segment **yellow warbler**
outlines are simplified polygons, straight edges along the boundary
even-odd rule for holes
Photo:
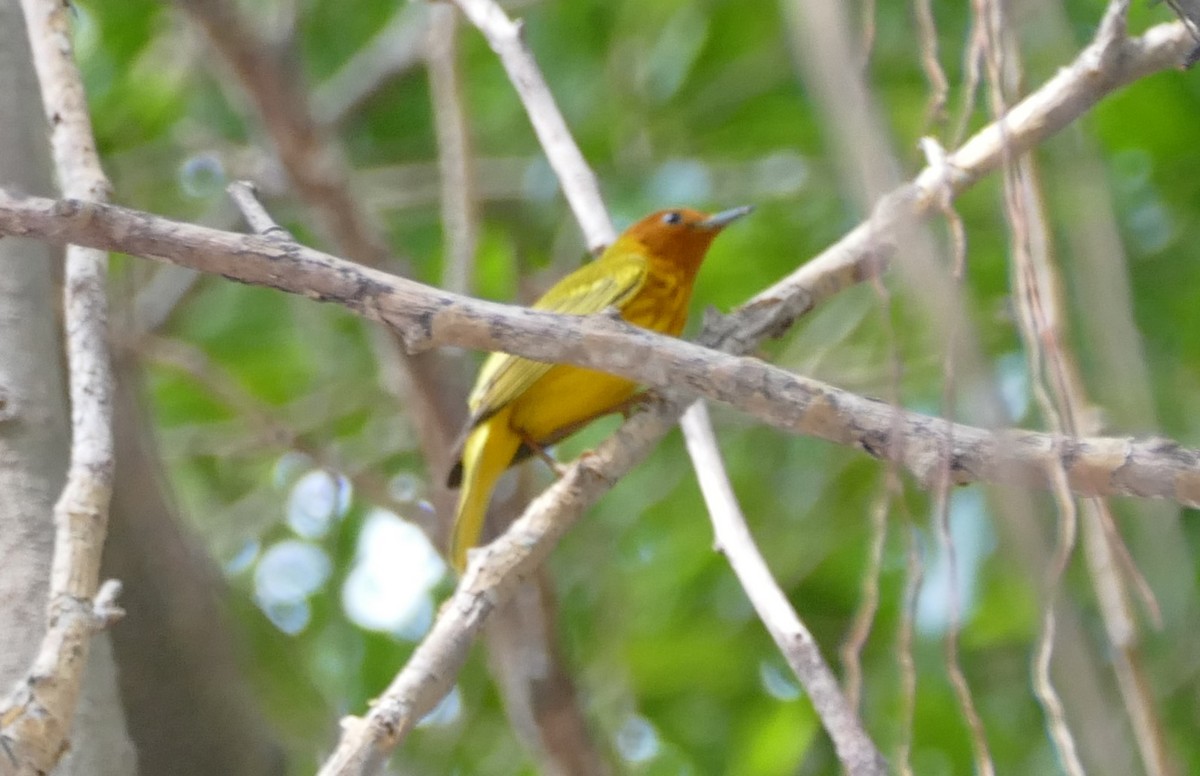
[[[484,362],[468,402],[471,413],[460,455],[449,474],[449,487],[462,486],[452,536],[451,559],[457,569],[464,569],[467,550],[478,542],[491,493],[499,476],[512,464],[571,433],[593,419],[621,408],[635,392],[636,384],[624,378],[570,365],[544,363],[496,352]],[[589,315],[614,307],[631,324],[677,337],[684,327],[696,274],[713,239],[727,225],[751,211],[748,205],[711,215],[685,208],[656,212],[635,223],[596,259],[561,279],[533,305],[534,309],[573,315]]]

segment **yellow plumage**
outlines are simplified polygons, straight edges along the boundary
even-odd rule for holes
[[[636,392],[636,384],[623,378],[569,365],[549,364],[496,352],[485,360],[468,402],[471,415],[460,458],[450,473],[450,485],[462,484],[452,538],[451,561],[461,571],[465,565],[467,550],[479,541],[491,493],[500,475],[513,463],[524,443],[548,445],[594,418],[621,408]],[[739,208],[712,216],[686,209],[659,212],[644,218],[620,236],[599,258],[561,279],[532,306],[536,309],[571,315],[595,314],[614,307],[628,323],[671,335],[679,335],[685,323],[696,273],[713,238],[727,224],[750,210]]]

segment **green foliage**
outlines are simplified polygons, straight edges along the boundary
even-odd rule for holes
[[[426,497],[447,462],[422,460],[413,419],[391,391],[375,333],[346,311],[208,277],[183,299],[161,335],[191,345],[210,362],[197,373],[147,357],[155,413],[181,502],[228,572],[249,675],[301,773],[332,744],[338,715],[361,712],[411,654],[416,636],[361,628],[348,616],[342,595],[361,557],[360,534],[380,494],[361,486],[321,533],[303,538],[330,563],[327,578],[302,599],[306,620],[289,634],[263,612],[254,573],[265,550],[297,534],[284,520],[300,473],[336,463],[351,480],[405,489],[389,506],[417,525],[432,526]],[[719,239],[698,282],[692,328],[705,305],[727,310],[794,270],[853,226],[864,213],[831,152],[834,129],[809,98],[777,4],[611,1],[521,3],[528,42],[622,226],[648,210],[677,203],[713,208],[754,202],[760,209]],[[681,439],[673,434],[563,541],[552,559],[563,648],[599,744],[629,773],[834,774],[840,770],[814,713],[718,553]],[[1200,372],[1199,156],[1195,128],[1200,88],[1194,74],[1170,71],[1125,88],[1037,153],[1056,257],[1063,265],[1070,343],[1112,433],[1155,433],[1196,444]],[[90,0],[82,4],[83,62],[98,134],[122,204],[231,227],[235,222],[218,184],[259,170],[271,151],[242,91],[192,24],[168,6],[128,0]],[[774,572],[832,663],[859,607],[884,469],[861,452],[776,432],[717,409],[718,434],[743,508]],[[1057,767],[1042,711],[1030,693],[1029,664],[1041,615],[1043,578],[1028,558],[1048,558],[1055,516],[1047,500],[1035,496],[1027,530],[1000,523],[1008,491],[987,492],[966,530],[986,533],[975,556],[961,558],[975,595],[963,602],[962,658],[1001,773],[1048,773]],[[460,62],[473,147],[479,158],[524,158],[523,177],[480,205],[483,222],[473,283],[479,295],[500,300],[527,299],[584,253],[518,99],[493,53],[474,29],[462,25]],[[922,298],[897,274],[889,277],[887,313],[873,287],[855,288],[812,315],[764,354],[788,368],[931,413],[942,411],[944,340]],[[1157,591],[1184,587],[1164,600],[1164,630],[1146,634],[1155,663],[1150,690],[1164,713],[1165,733],[1184,770],[1200,768],[1195,691],[1195,572],[1160,560],[1167,545],[1185,562],[1199,539],[1193,514],[1178,528],[1165,508],[1150,527],[1139,504],[1123,524]],[[881,3],[867,73],[905,176],[920,168],[917,139],[931,133],[947,143],[963,103],[962,68],[970,3],[936,4],[941,61],[951,82],[949,124],[932,124],[909,5]],[[1029,404],[1028,372],[1011,300],[1011,249],[997,180],[987,180],[955,203],[968,235],[965,292],[984,372],[961,393],[1002,394],[1008,380]],[[864,722],[889,756],[905,737],[898,646],[910,536],[929,570],[938,563],[932,499],[907,479],[901,500],[889,510],[879,580],[879,609],[862,657]],[[418,730],[395,758],[403,772],[521,774],[534,768],[509,725],[481,653],[457,680],[457,712]],[[356,171],[408,168],[437,160],[429,82],[419,67],[382,83],[336,130]],[[1148,403],[1124,391],[1136,376],[1114,372],[1088,333],[1110,313],[1092,294],[1086,236],[1100,207],[1113,210],[1149,387]],[[917,633],[913,768],[923,774],[970,772],[973,752],[944,665],[941,622]],[[312,85],[331,76],[390,20],[396,2],[296,4],[298,68]],[[440,283],[444,248],[436,195],[416,195],[401,208],[364,196],[365,210],[423,282]],[[1015,30],[1027,47],[1027,89],[1053,74],[1089,36],[1101,12],[1097,3],[1069,2],[1054,25],[1024,19]],[[1098,666],[1108,668],[1103,632],[1083,569],[1073,568],[1062,605]],[[317,217],[286,196],[267,203],[300,239],[332,251]],[[1132,742],[1112,676],[1098,678],[1106,724]],[[616,426],[606,420],[559,447],[564,458],[594,445]],[[287,435],[275,437],[214,385],[230,388]],[[1064,686],[1074,725],[1094,730],[1093,714]],[[1138,27],[1168,20],[1166,9],[1134,6]],[[1014,419],[1024,426],[1044,423],[1035,404]],[[892,385],[893,354],[899,354],[904,382]],[[936,240],[948,243],[944,224],[933,225]],[[964,399],[958,415],[978,422]],[[463,353],[460,377],[476,362]]]

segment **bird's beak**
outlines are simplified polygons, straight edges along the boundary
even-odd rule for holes
[[[719,230],[753,211],[754,207],[750,205],[746,205],[719,212],[710,216],[698,224],[701,228],[711,230]]]

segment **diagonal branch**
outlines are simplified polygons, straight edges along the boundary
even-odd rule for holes
[[[1049,488],[1047,465],[1063,465],[1071,488],[1080,495],[1127,495],[1172,499],[1188,506],[1200,506],[1200,453],[1163,439],[1077,438],[1027,431],[989,431],[910,412],[899,412],[887,404],[796,375],[754,358],[734,355],[644,330],[605,316],[564,316],[462,297],[339,259],[302,246],[181,223],[117,207],[83,202],[13,197],[0,188],[0,233],[69,242],[171,261],[203,271],[340,304],[368,318],[390,324],[412,349],[454,345],[513,353],[537,360],[568,363],[617,374],[686,397],[702,396],[724,402],[778,428],[859,448],[874,456],[899,462],[925,484],[935,481],[944,466],[955,484],[983,481]],[[726,322],[710,329],[712,344],[738,347],[765,329],[752,304],[737,317],[743,328],[736,331]],[[955,441],[950,451],[944,448],[948,436]]]
[[[754,542],[733,492],[720,456],[705,403],[699,400],[684,413],[681,423],[713,527],[717,549],[725,555],[756,611],[813,703],[834,744],[839,760],[851,776],[882,776],[887,773],[886,765],[841,689],[834,673],[822,656],[815,639],[799,617],[776,582]]]
[[[615,238],[615,232],[601,197],[597,180],[574,141],[541,73],[522,37],[522,24],[509,18],[493,0],[452,0],[483,34],[499,58],[525,106],[527,114],[550,163],[563,187],[564,193],[583,231],[589,251],[597,252]]]

